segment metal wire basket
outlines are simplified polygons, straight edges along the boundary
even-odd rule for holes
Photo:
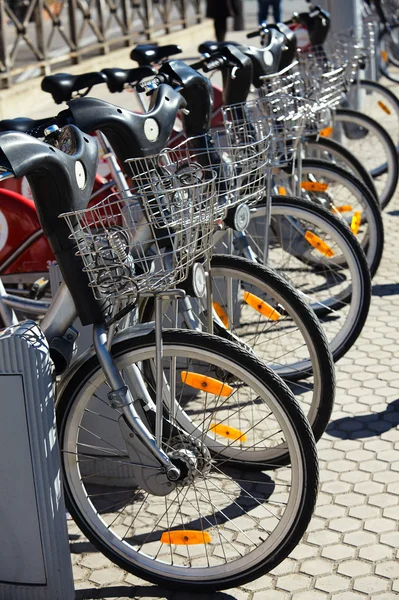
[[[266,183],[266,170],[268,163],[268,152],[271,136],[271,129],[264,116],[245,110],[246,119],[241,118],[234,122],[227,122],[224,130],[215,129],[204,135],[190,138],[185,142],[174,147],[171,155],[174,160],[182,164],[186,162],[195,163],[215,171],[217,175],[216,186],[217,202],[215,202],[215,214],[222,218],[227,210],[236,204],[256,202],[264,194]]]
[[[60,215],[67,223],[77,247],[77,254],[82,258],[83,268],[87,273],[94,296],[100,300],[119,300],[125,298],[136,297],[140,293],[153,293],[171,289],[186,278],[193,263],[210,256],[215,222],[215,184],[216,174],[210,169],[205,169],[195,164],[180,165],[173,161],[173,153],[166,149],[159,156],[129,161],[132,168],[142,173],[142,180],[135,180],[136,186],[133,190],[111,195],[93,207]]]
[[[354,69],[357,69],[357,61],[351,62],[343,54],[341,46],[333,51],[327,45],[322,46],[315,46],[309,51],[298,51],[298,58],[299,68],[303,77],[308,97],[312,91],[312,97],[323,105],[332,108],[338,106],[347,90]]]
[[[275,95],[271,97],[259,98],[256,102],[257,109],[262,115],[263,119],[271,129],[270,141],[268,145],[268,158],[265,164],[266,168],[278,167],[286,164],[293,159],[298,144],[303,134],[306,118],[304,112],[300,110],[301,99],[286,95]],[[248,113],[242,114],[242,104],[226,107],[224,111],[224,116],[226,124],[226,130],[231,122],[237,123],[247,118]]]
[[[303,133],[305,136],[318,134],[323,129],[329,125],[331,121],[331,111],[328,105],[321,100],[311,97],[317,95],[318,86],[316,82],[310,86],[310,77],[304,78],[299,68],[298,62],[291,65],[279,73],[262,77],[263,84],[258,90],[259,97],[270,98],[283,94],[287,94],[296,100],[296,108],[300,113],[306,117],[304,122]],[[295,104],[294,100],[290,104]]]

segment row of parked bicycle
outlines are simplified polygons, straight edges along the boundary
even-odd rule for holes
[[[198,47],[202,58],[193,65],[170,57],[181,52],[179,46],[140,45],[130,54],[140,67],[74,75],[60,74],[44,77],[42,89],[69,106],[55,117],[33,120],[26,117],[0,121],[0,207],[12,233],[0,252],[0,313],[5,327],[33,314],[46,336],[57,374],[57,416],[65,494],[70,513],[85,535],[117,565],[152,582],[179,589],[203,591],[235,587],[269,572],[293,550],[309,524],[317,497],[318,475],[316,444],[328,425],[334,402],[334,363],[352,347],[365,324],[370,304],[371,282],[382,257],[384,233],[381,212],[393,196],[398,181],[399,103],[394,94],[379,83],[361,78],[360,71],[378,58],[379,49],[374,20],[364,25],[365,37],[357,41],[351,33],[329,39],[329,14],[316,6],[288,23],[262,27],[247,36],[260,38],[261,46],[207,42]],[[107,85],[111,92],[135,89],[143,112],[132,112],[87,95],[95,85]],[[93,345],[77,357],[75,319],[93,330]],[[306,26],[310,45],[298,50],[294,29]],[[222,71],[224,87],[217,89],[203,73]],[[106,178],[96,173],[99,153],[109,166]],[[380,110],[379,120],[353,109],[361,103],[364,109]],[[33,199],[20,195],[27,180]]]

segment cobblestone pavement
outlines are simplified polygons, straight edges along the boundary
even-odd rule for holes
[[[321,473],[321,485],[316,511],[303,540],[287,559],[268,575],[240,588],[208,595],[189,594],[193,600],[358,600],[366,599],[395,600],[399,592],[399,529],[398,525],[399,503],[399,348],[399,258],[395,241],[399,235],[398,193],[384,215],[386,242],[382,263],[373,283],[373,299],[368,321],[356,345],[337,365],[337,388],[336,403],[331,424],[318,445]],[[185,600],[187,594],[170,592],[142,581],[116,567],[87,542],[73,522],[68,523],[77,600],[89,599]]]

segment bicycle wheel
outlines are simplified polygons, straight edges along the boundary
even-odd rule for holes
[[[346,109],[338,109],[334,116],[334,131],[339,141],[361,161],[375,180],[375,185],[382,209],[386,206],[392,198],[397,187],[399,171],[397,154],[395,145],[389,135],[379,123],[362,113]],[[387,167],[385,172],[380,171],[386,163]]]
[[[378,203],[367,188],[354,175],[327,161],[320,161],[313,159],[303,159],[302,164],[302,183],[305,187],[308,182],[312,187],[315,181],[322,186],[329,186],[324,190],[316,191],[309,189],[303,191],[303,195],[313,201],[318,202],[331,209],[343,218],[352,230],[366,255],[371,275],[375,275],[381,260],[384,246],[384,231],[382,217]],[[340,261],[345,260],[343,256],[335,258],[335,263],[341,265]]]
[[[366,185],[375,198],[378,199],[378,195],[374,183],[373,179],[367,170],[357,158],[339,142],[325,137],[318,137],[317,139],[313,138],[307,139],[303,147],[305,158],[313,158],[331,162],[355,175],[362,183]]]
[[[323,207],[305,199],[286,196],[272,196],[270,244],[267,263],[289,281],[298,292],[305,298],[320,319],[335,361],[346,353],[360,334],[369,310],[371,294],[371,280],[366,258],[359,244],[346,224]],[[264,261],[264,244],[266,209],[265,202],[257,204],[257,210],[251,214],[251,220],[247,233],[248,243],[260,262]]]
[[[119,426],[121,415],[104,400],[108,391],[96,356],[87,359],[75,372],[61,393],[57,409],[61,454],[67,504],[73,517],[86,536],[109,558],[122,568],[154,583],[178,589],[209,591],[237,586],[261,576],[281,562],[298,543],[308,524],[315,504],[318,480],[315,444],[309,427],[292,395],[280,379],[253,357],[236,346],[213,336],[174,330],[163,333],[163,355],[164,387],[170,392],[174,378],[179,405],[173,420],[170,412],[164,419],[163,447],[178,464],[182,475],[176,486],[169,494],[162,496],[145,492],[137,483],[137,467],[130,464]],[[148,389],[152,390],[152,383],[145,378],[145,365],[153,365],[156,356],[154,333],[134,338],[131,331],[113,344],[112,353],[115,363],[123,375],[134,365],[141,372]],[[216,377],[232,390],[229,395],[186,383],[188,373],[201,373],[201,378]],[[260,462],[267,472],[248,473],[248,467]],[[275,468],[284,455],[290,459],[290,467]],[[166,428],[177,433],[165,435]]]
[[[253,353],[281,377],[294,383],[290,387],[311,425],[316,441],[320,438],[328,424],[334,401],[335,379],[333,361],[324,332],[313,312],[291,285],[271,269],[239,257],[224,255],[213,255],[211,263],[211,278],[214,310],[220,318],[214,318],[214,333],[228,340],[237,342]],[[191,307],[200,320],[198,327],[207,327],[206,300],[203,304],[203,311],[198,309],[198,303],[192,298]],[[142,312],[142,321],[152,321],[154,317],[154,301],[149,298]],[[179,327],[191,327],[191,322],[184,319],[187,307],[181,307]],[[171,327],[171,310],[164,304],[164,327]]]
[[[349,90],[347,96],[351,105],[354,99],[354,95],[358,85],[361,93],[361,104],[362,112],[377,119],[379,124],[388,132],[395,145],[397,152],[399,151],[399,100],[393,92],[385,86],[378,82],[363,79],[356,83]],[[387,163],[381,166],[381,173],[387,169]]]

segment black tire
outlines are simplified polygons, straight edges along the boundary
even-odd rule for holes
[[[326,155],[331,154],[333,158],[332,162],[334,163],[334,156],[339,156],[343,159],[344,164],[339,163],[338,165],[342,168],[347,168],[344,165],[346,163],[348,170],[354,174],[359,180],[365,184],[378,202],[378,196],[373,179],[370,174],[360,161],[355,157],[353,153],[346,149],[343,145],[336,141],[325,137],[320,137],[317,139],[312,139],[307,141],[304,145],[305,154],[307,154],[307,148],[316,150],[325,153]],[[321,156],[316,157],[322,160],[329,160],[327,157]]]
[[[381,208],[384,209],[390,201],[395,193],[398,182],[399,174],[399,168],[396,147],[387,131],[376,121],[363,113],[347,109],[337,109],[334,118],[334,122],[343,124],[347,123],[351,125],[356,124],[356,126],[362,127],[365,132],[369,130],[378,132],[378,136],[382,143],[387,157],[381,158],[381,165],[369,171],[372,178],[377,178],[386,173],[389,175],[389,179],[384,189],[383,196],[379,195]],[[386,169],[383,168],[386,162]]]
[[[69,470],[64,467],[69,462],[70,453],[63,451],[68,422],[73,421],[72,410],[79,400],[79,393],[100,368],[97,357],[93,356],[84,362],[75,373],[62,392],[57,407],[57,412],[66,501],[72,516],[82,531],[99,550],[119,567],[153,583],[178,590],[207,592],[239,586],[260,577],[275,567],[296,547],[305,531],[313,512],[317,496],[318,480],[318,469],[315,442],[308,423],[288,389],[278,377],[257,360],[234,345],[219,338],[188,331],[175,331],[163,332],[164,349],[179,346],[186,353],[190,347],[193,353],[202,351],[219,362],[228,360],[230,365],[235,364],[240,373],[247,372],[250,380],[257,380],[259,389],[267,390],[273,395],[274,405],[279,412],[279,422],[284,419],[284,426],[291,437],[290,448],[295,453],[291,455],[298,468],[296,481],[301,481],[301,485],[292,490],[293,496],[287,520],[281,526],[280,534],[271,541],[259,539],[265,546],[264,555],[253,559],[240,558],[240,569],[236,566],[228,572],[227,565],[207,577],[198,574],[198,570],[173,565],[165,576],[166,568],[157,571],[157,561],[144,556],[139,551],[145,542],[138,543],[133,541],[134,548],[126,550],[126,542],[113,532],[107,537],[108,527],[112,528],[113,523],[108,526],[99,515],[95,507],[90,509],[90,499],[85,505],[82,497],[74,496],[70,483]],[[144,336],[116,341],[111,349],[115,361],[130,352],[154,352],[155,339],[154,332]],[[78,503],[82,502],[89,514],[85,514]],[[245,514],[250,515],[250,508],[246,502]],[[254,505],[260,509],[259,502]]]
[[[384,227],[381,212],[378,202],[367,187],[354,175],[334,164],[327,161],[319,161],[315,159],[304,159],[302,162],[302,168],[304,172],[314,169],[315,173],[325,172],[327,175],[336,176],[342,180],[348,182],[348,187],[356,188],[358,195],[362,198],[362,202],[372,223],[369,224],[371,235],[373,239],[371,246],[369,240],[361,244],[366,256],[372,278],[376,273],[381,261],[384,247]],[[318,193],[315,193],[316,198]]]

